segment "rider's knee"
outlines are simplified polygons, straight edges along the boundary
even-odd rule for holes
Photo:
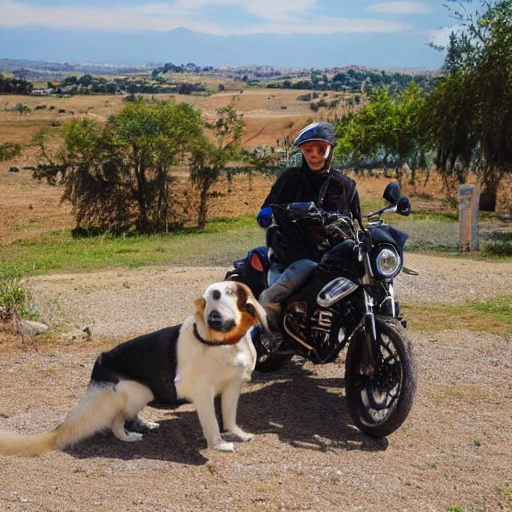
[[[262,292],[259,299],[262,304],[279,303],[282,301],[294,291],[302,286],[310,276],[317,264],[313,261],[308,259],[303,259],[295,262],[288,266],[275,282],[268,288]]]

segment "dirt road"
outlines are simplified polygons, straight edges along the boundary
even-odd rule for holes
[[[370,440],[351,425],[344,396],[343,359],[321,367],[293,360],[275,375],[257,374],[244,390],[239,407],[240,425],[257,435],[251,443],[239,444],[233,454],[207,451],[193,406],[186,405],[174,410],[144,409],[143,417],[161,423],[160,429],[146,435],[141,442],[129,444],[118,441],[110,434],[98,435],[65,452],[55,452],[29,459],[0,457],[0,511],[180,511],[317,511],[435,511],[494,512],[512,509],[512,339],[480,332],[448,330],[412,333],[419,370],[418,392],[413,409],[405,424],[386,440]],[[0,347],[0,429],[37,432],[54,427],[74,406],[84,391],[96,354],[113,343],[109,336],[126,336],[178,322],[191,308],[191,302],[210,282],[222,278],[222,269],[211,268],[192,271],[181,269],[150,269],[96,274],[37,278],[31,282],[34,292],[44,305],[45,318],[52,324],[55,342],[22,348],[19,338],[3,338]],[[410,255],[405,263],[421,272],[416,278],[404,277],[396,286],[404,301],[452,303],[480,294],[499,295],[511,289],[510,265],[495,263],[472,265],[473,272],[456,273],[447,259]],[[89,324],[93,334],[91,341],[67,338],[70,330]]]

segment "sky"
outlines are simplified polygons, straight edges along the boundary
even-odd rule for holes
[[[145,31],[165,32],[180,27],[194,31],[218,36],[258,34],[351,35],[373,39],[377,49],[379,37],[403,38],[404,45],[410,44],[411,38],[424,42],[432,41],[437,45],[445,44],[455,21],[444,4],[448,3],[455,8],[460,4],[451,0],[382,1],[376,0],[148,0],[37,0],[12,1],[0,0],[0,29],[24,29],[32,27],[79,30],[90,29],[114,32],[135,33]],[[465,6],[469,0],[461,0]]]

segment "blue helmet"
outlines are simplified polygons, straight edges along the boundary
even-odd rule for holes
[[[315,122],[307,126],[299,133],[292,146],[299,147],[306,143],[314,141],[322,141],[327,143],[333,147],[336,145],[336,139],[334,133],[334,127],[330,124],[326,122]]]

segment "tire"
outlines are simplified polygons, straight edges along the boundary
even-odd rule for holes
[[[408,416],[412,406],[416,388],[417,372],[412,352],[411,342],[405,330],[397,320],[377,318],[376,323],[377,336],[382,357],[380,365],[369,374],[366,363],[366,345],[364,328],[348,346],[345,368],[346,395],[349,412],[356,426],[364,433],[372,437],[386,437],[399,428]]]

